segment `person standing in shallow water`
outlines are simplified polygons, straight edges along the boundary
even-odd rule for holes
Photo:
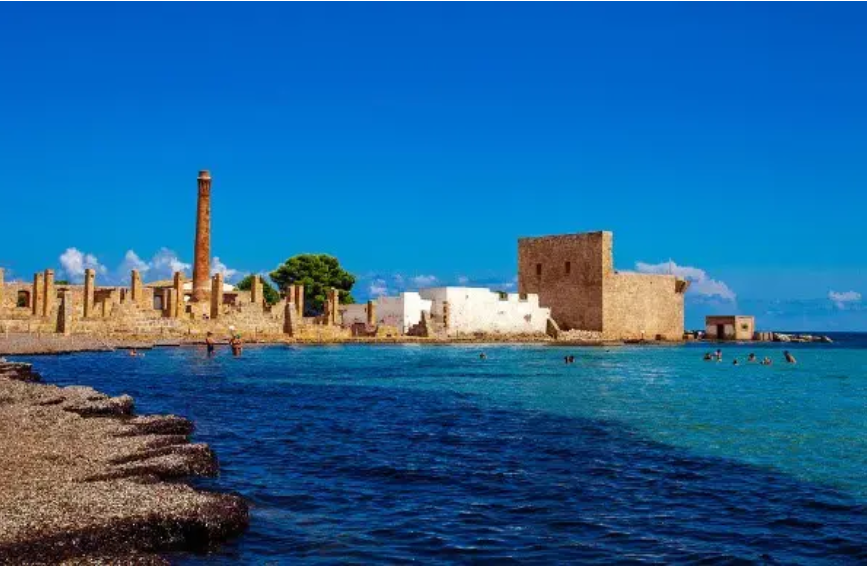
[[[241,340],[241,336],[238,334],[231,338],[230,344],[232,351],[233,356],[238,357],[241,355],[243,345]]]
[[[212,332],[208,331],[205,342],[206,344],[207,352],[208,356],[213,356],[215,351],[215,346],[213,338]]]

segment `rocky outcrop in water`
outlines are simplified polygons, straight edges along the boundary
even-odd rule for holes
[[[109,561],[129,563],[152,563],[161,560],[154,554],[166,550],[203,549],[243,530],[248,522],[248,505],[236,496],[200,492],[183,483],[166,481],[196,475],[214,475],[218,469],[214,453],[204,444],[190,444],[188,436],[194,428],[188,420],[173,416],[133,416],[133,399],[128,396],[110,397],[88,387],[59,387],[34,383],[39,377],[28,364],[0,361],[0,563],[54,563],[65,560]]]

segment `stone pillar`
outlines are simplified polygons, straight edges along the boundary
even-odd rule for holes
[[[330,325],[339,325],[341,321],[340,322],[339,307],[339,292],[336,288],[332,288],[330,293],[331,305],[331,316]]]
[[[300,284],[296,284],[295,289],[295,303],[299,320],[303,318],[304,314],[304,302],[305,298],[304,293],[304,285]]]
[[[261,277],[258,275],[254,275],[251,286],[251,302],[254,304],[263,305],[263,286]]]
[[[72,332],[73,313],[74,313],[72,293],[68,289],[64,289],[61,293],[60,305],[58,310],[56,331],[61,334],[69,336]]]
[[[197,213],[194,255],[192,301],[204,301],[209,298],[210,262],[210,206],[211,178],[208,170],[201,170],[198,177],[198,190]],[[178,302],[183,303],[183,295]]]
[[[296,317],[295,307],[294,303],[287,302],[285,306],[284,319],[284,327],[283,329],[284,333],[290,336],[294,336],[295,317]]]
[[[443,301],[443,325],[445,330],[448,330],[450,327],[450,306],[448,301]]]
[[[43,310],[42,315],[46,317],[51,315],[55,302],[56,294],[54,270],[50,269],[46,269],[44,272]]]
[[[164,315],[169,318],[177,318],[177,296],[174,288],[164,289]]]
[[[184,283],[183,272],[174,272],[173,287],[175,299],[174,306],[174,313],[172,318],[178,318],[185,312],[184,293],[183,287]]]
[[[141,276],[138,270],[131,270],[131,287],[130,289],[132,302],[136,303],[137,305],[142,306],[144,302],[144,297],[143,286]]]
[[[367,326],[376,326],[376,304],[374,300],[369,300],[367,304]]]
[[[212,279],[211,294],[211,300],[210,317],[212,320],[216,320],[220,317],[223,303],[223,275],[220,273],[216,273]]]
[[[34,275],[31,304],[33,316],[43,316],[44,288],[44,273],[36,273]]]
[[[84,295],[83,316],[86,318],[93,315],[95,282],[95,269],[85,269],[84,288]]]

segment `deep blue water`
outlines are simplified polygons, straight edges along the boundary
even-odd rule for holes
[[[367,563],[408,561],[563,562],[857,563],[867,560],[867,340],[856,334],[830,346],[791,346],[800,364],[783,365],[780,345],[725,346],[723,364],[700,360],[708,345],[573,349],[545,346],[397,346],[249,347],[239,360],[224,351],[210,360],[200,348],[156,349],[137,360],[121,352],[33,358],[47,382],[90,385],[110,394],[133,394],[140,413],[176,413],[192,419],[198,425],[195,440],[210,443],[220,459],[221,476],[198,482],[200,486],[243,494],[253,505],[250,531],[209,555],[176,554],[174,562],[289,563],[300,560]],[[752,351],[775,358],[774,366],[730,365]],[[576,354],[575,365],[563,365],[562,356]]]

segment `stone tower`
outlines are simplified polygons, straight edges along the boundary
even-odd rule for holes
[[[195,242],[193,274],[192,300],[199,302],[208,300],[210,296],[210,204],[211,179],[209,171],[201,170],[198,177],[198,191],[197,214]]]

